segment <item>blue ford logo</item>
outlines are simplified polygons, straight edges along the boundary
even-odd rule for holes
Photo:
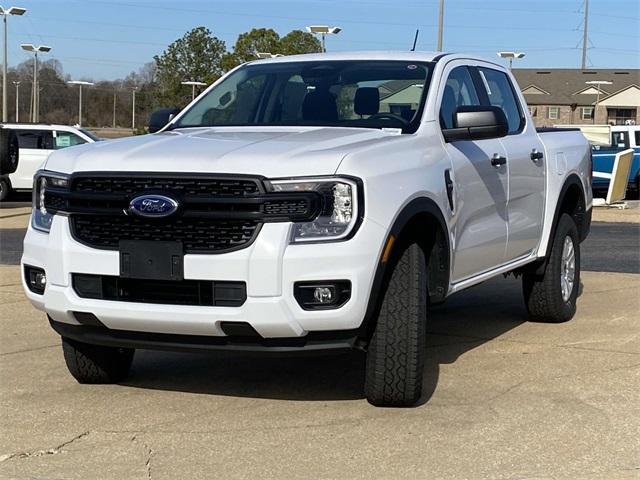
[[[176,212],[178,208],[178,202],[169,197],[161,195],[142,195],[131,199],[129,206],[129,211],[134,214],[145,217],[166,217]]]

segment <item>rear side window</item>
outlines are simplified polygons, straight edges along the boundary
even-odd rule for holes
[[[443,129],[453,128],[453,124],[454,115],[458,107],[463,106],[478,106],[480,103],[470,74],[468,68],[464,66],[460,66],[453,69],[450,73],[445,86],[441,103],[440,114],[440,122]]]
[[[620,131],[622,132],[612,132],[612,146],[617,148],[624,149],[629,148],[629,138],[626,132]]]
[[[19,148],[25,149],[54,150],[54,140],[52,131],[42,130],[15,130],[19,143]]]
[[[480,67],[478,69],[488,95],[490,105],[500,107],[503,111],[508,121],[509,129],[509,134],[519,132],[524,123],[524,118],[520,109],[518,100],[515,95],[513,87],[509,78],[504,72],[487,68]]]
[[[640,147],[640,130],[636,130],[635,133],[635,145],[636,147]]]
[[[60,149],[82,144],[86,143],[86,140],[73,133],[64,131],[57,131],[55,141],[55,149]]]

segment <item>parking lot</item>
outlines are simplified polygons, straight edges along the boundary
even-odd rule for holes
[[[583,250],[583,289],[576,318],[567,324],[547,325],[527,322],[517,279],[497,279],[459,294],[432,311],[429,327],[429,361],[425,370],[426,393],[419,407],[411,409],[381,409],[370,406],[362,397],[363,356],[272,357],[223,354],[203,355],[137,351],[131,378],[118,386],[79,386],[66,371],[57,335],[50,329],[43,314],[32,308],[23,297],[17,265],[0,265],[2,316],[0,343],[2,394],[0,478],[155,478],[442,478],[631,479],[640,476],[640,353],[638,249],[638,223],[597,223]],[[2,209],[1,238],[4,264],[16,263],[27,209]],[[610,221],[621,217],[615,211],[600,215]],[[626,212],[623,221],[635,220],[638,212]]]

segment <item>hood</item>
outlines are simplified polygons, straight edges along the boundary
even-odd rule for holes
[[[278,128],[274,127],[212,127],[186,129],[95,143],[57,151],[50,155],[45,169],[65,173],[88,171],[149,172],[182,172],[250,174],[276,178],[294,176],[327,175],[334,174],[345,155],[356,149],[369,147],[373,144],[394,138],[395,134],[375,129],[323,127]]]

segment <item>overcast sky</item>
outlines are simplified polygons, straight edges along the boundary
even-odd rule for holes
[[[282,35],[310,24],[338,25],[344,30],[327,40],[327,50],[405,50],[411,47],[416,27],[420,29],[418,50],[435,50],[437,37],[438,0],[208,0],[112,0],[3,0],[3,6],[21,6],[28,9],[26,16],[9,18],[9,46],[10,66],[30,58],[19,48],[20,43],[46,44],[52,47],[51,56],[61,61],[65,71],[75,78],[108,79],[120,78],[137,69],[193,27],[206,26],[231,49],[238,34],[254,27],[272,27]],[[514,50],[526,52],[526,58],[517,62],[517,67],[580,67],[580,62],[584,0],[445,0],[444,50],[470,52],[493,58],[498,50]],[[640,68],[640,0],[590,0],[589,34],[589,66],[605,68]]]

